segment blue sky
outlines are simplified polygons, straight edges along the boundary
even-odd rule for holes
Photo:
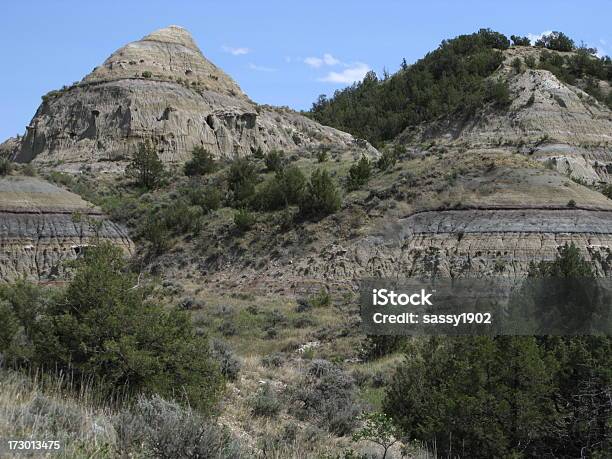
[[[397,70],[402,59],[413,62],[438,45],[441,40],[486,27],[508,34],[533,35],[552,30],[564,31],[578,42],[582,41],[606,54],[612,54],[612,1],[530,1],[514,0],[509,2],[471,1],[316,0],[302,1],[160,1],[156,0],[138,1],[53,1],[3,0],[1,4],[0,55],[0,140],[24,131],[40,102],[41,95],[82,78],[116,49],[128,42],[136,40],[156,29],[173,24],[180,25],[190,30],[206,57],[229,73],[252,99],[258,102],[307,109],[320,93],[330,94],[371,68],[380,74],[385,66],[391,72]]]

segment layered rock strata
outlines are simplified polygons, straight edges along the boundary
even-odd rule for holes
[[[65,262],[77,258],[90,245],[105,239],[121,247],[128,253],[133,250],[133,244],[124,229],[104,218],[102,213],[75,195],[36,178],[30,177],[5,177],[0,180],[0,281],[9,281],[21,278],[40,281],[65,278],[66,270]]]

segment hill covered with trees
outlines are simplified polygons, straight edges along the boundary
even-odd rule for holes
[[[400,70],[391,76],[386,75],[380,80],[372,70],[363,80],[341,90],[336,91],[332,97],[321,95],[311,108],[310,116],[321,123],[349,132],[378,146],[394,138],[406,128],[420,123],[434,120],[444,115],[467,118],[489,102],[500,109],[509,105],[508,87],[505,81],[494,74],[504,60],[503,50],[510,48],[511,42],[504,34],[487,29],[482,29],[477,32],[442,41],[439,47],[410,66],[403,60]],[[611,81],[612,75],[612,63],[609,57],[599,59],[593,55],[596,50],[584,47],[577,47],[571,39],[561,32],[554,32],[537,41],[536,46],[543,49],[544,57],[533,65],[552,72],[565,83],[574,84],[577,79],[585,79],[584,88],[590,94],[611,106],[612,98],[596,85],[595,80]],[[512,35],[512,44],[520,46],[530,45],[528,38]],[[577,51],[575,54],[562,56],[557,52]]]

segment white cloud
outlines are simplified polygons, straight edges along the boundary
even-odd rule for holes
[[[325,53],[322,58],[318,57],[308,57],[304,59],[304,63],[314,68],[319,68],[324,65],[330,66],[334,66],[340,64],[342,62],[329,53]]]
[[[250,51],[250,49],[245,47],[232,47],[224,45],[225,46],[222,46],[223,51],[224,51],[233,55],[236,56],[248,54]]]
[[[330,54],[329,53],[325,53],[323,56],[323,60],[325,64],[329,66],[333,66],[339,64],[340,62],[339,60],[335,58]]]
[[[316,57],[308,57],[304,59],[304,62],[308,65],[314,68],[318,68],[322,66],[323,62],[324,61],[320,58]]]
[[[536,34],[528,33],[527,36],[529,39],[532,45],[534,45],[536,41],[543,37],[543,36],[548,35],[552,33],[552,30],[547,30],[549,31],[545,31],[539,34]]]
[[[371,70],[371,69],[367,64],[358,62],[349,66],[341,72],[330,72],[324,77],[318,79],[318,81],[328,82],[333,83],[337,83],[350,84],[357,81],[361,81],[367,72]]]
[[[266,72],[275,72],[277,69],[269,67],[261,66],[251,63],[249,63],[249,68],[252,70]]]

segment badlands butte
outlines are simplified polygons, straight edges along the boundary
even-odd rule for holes
[[[471,113],[448,113],[417,123],[406,122],[392,138],[366,140],[342,131],[344,124],[313,113],[305,113],[254,103],[229,76],[204,57],[188,31],[173,25],[120,48],[79,82],[46,95],[23,136],[4,142],[0,154],[19,164],[11,175],[0,179],[0,280],[11,280],[21,276],[42,281],[63,277],[62,261],[75,257],[95,237],[113,240],[140,261],[142,268],[188,287],[202,284],[287,292],[327,284],[352,284],[361,277],[431,275],[448,277],[525,276],[531,262],[554,259],[564,244],[575,243],[600,276],[612,276],[612,201],[605,191],[612,181],[612,112],[605,102],[610,92],[609,79],[563,79],[546,65],[554,55],[569,59],[579,51],[564,52],[529,46],[501,46],[499,63],[484,77],[485,84],[503,85],[500,100],[486,99]],[[222,184],[232,160],[249,157],[258,169],[258,190],[273,177],[261,158],[273,151],[282,151],[285,163],[299,167],[308,178],[316,168],[327,169],[343,193],[339,211],[319,219],[302,218],[293,206],[277,211],[252,210],[253,223],[247,230],[237,231],[227,186]],[[164,250],[155,250],[142,232],[143,219],[176,205],[185,188],[203,185],[219,187],[221,203],[216,209],[197,212],[198,230],[168,231]],[[140,143],[150,140],[169,174],[163,187],[146,192],[134,188],[123,172]],[[203,147],[217,159],[220,168],[196,183],[182,174],[182,166],[192,158],[193,147]],[[349,168],[364,156],[372,162],[372,173],[367,182],[356,190],[346,185]],[[389,87],[413,70],[408,66],[383,81],[370,74],[356,89]],[[20,176],[22,170],[33,167],[40,172],[38,178]],[[393,156],[390,167],[382,167],[381,159]],[[333,110],[339,101],[331,99],[326,110]],[[600,97],[592,96],[594,84]]]

